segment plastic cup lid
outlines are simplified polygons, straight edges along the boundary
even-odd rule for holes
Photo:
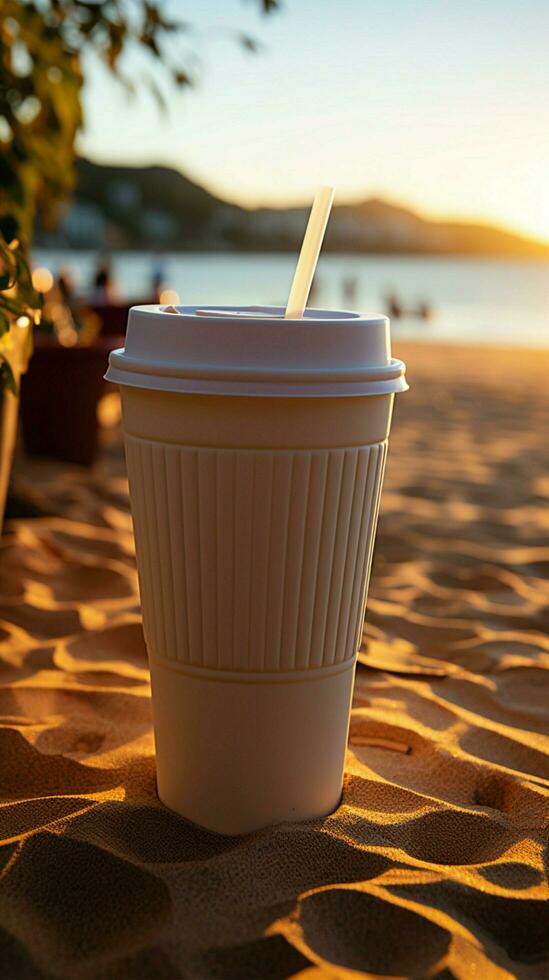
[[[307,397],[387,394],[406,390],[405,364],[391,357],[389,322],[388,317],[345,311],[307,309],[301,320],[284,319],[283,307],[215,307],[204,305],[168,307],[156,305],[132,307],[129,312],[125,347],[111,352],[106,378],[114,383],[145,389],[190,393],[292,397]]]

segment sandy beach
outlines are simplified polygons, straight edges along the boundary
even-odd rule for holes
[[[173,978],[416,977],[538,980],[549,975],[549,916],[546,843],[549,820],[549,641],[547,637],[549,546],[549,449],[547,442],[549,352],[394,343],[395,353],[407,362],[411,391],[397,401],[373,572],[356,685],[343,800],[337,812],[315,823],[281,825],[244,838],[222,838],[194,827],[165,809],[157,800],[147,662],[142,631],[125,468],[119,429],[105,430],[102,456],[93,472],[17,458],[17,485],[32,489],[51,516],[7,521],[0,547],[0,971],[4,977]]]

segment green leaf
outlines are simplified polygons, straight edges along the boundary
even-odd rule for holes
[[[16,265],[16,261],[12,251],[3,240],[0,233],[0,265],[1,269],[0,276],[0,291],[11,288],[15,284],[17,272]]]
[[[71,193],[74,187],[75,140],[83,122],[82,91],[89,64],[88,53],[103,59],[117,79],[124,73],[124,53],[135,46],[154,63],[154,78],[149,82],[142,72],[135,73],[136,88],[148,86],[162,110],[170,104],[164,86],[164,79],[181,88],[194,84],[193,51],[185,52],[184,64],[173,42],[178,36],[195,37],[197,45],[204,34],[176,12],[176,3],[168,15],[165,0],[0,0],[0,115],[7,123],[0,145],[0,231],[6,240],[30,238],[38,212],[45,227],[54,227],[57,205]],[[3,262],[0,245],[0,309],[10,313],[34,315],[41,302],[32,287],[31,276],[23,266]],[[14,55],[18,46],[28,53],[28,67],[18,75]],[[265,13],[281,7],[281,0],[253,0]],[[239,41],[248,51],[257,51],[257,41],[243,33]],[[9,302],[1,294],[13,285],[16,289]],[[20,106],[33,109],[22,116]]]
[[[7,297],[4,295],[0,295],[0,305],[11,312],[19,316],[23,311],[22,305],[18,302],[12,298]]]
[[[15,396],[17,396],[18,392],[17,384],[10,364],[6,357],[2,354],[0,357],[0,389],[5,388],[11,392]]]

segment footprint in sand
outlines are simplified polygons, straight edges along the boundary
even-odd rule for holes
[[[155,875],[119,858],[107,850],[79,840],[42,831],[27,839],[4,881],[0,901],[0,924],[26,946],[37,965],[51,975],[71,976],[80,975],[82,963],[91,955],[99,962],[128,955],[138,950],[157,934],[170,918],[171,902],[167,886]],[[29,894],[33,896],[31,917],[28,913]]]
[[[490,882],[511,892],[517,890],[522,891],[538,885],[543,882],[543,875],[541,871],[528,865],[518,862],[506,861],[477,868],[477,873]]]
[[[494,895],[451,880],[417,885],[389,886],[390,891],[404,898],[439,909],[474,931],[487,942],[488,948],[494,940],[514,962],[541,963],[549,956],[549,903],[541,900]],[[530,977],[540,977],[548,975],[544,969],[538,973],[531,971]]]
[[[133,617],[112,624],[101,630],[82,632],[67,644],[67,650],[73,658],[78,659],[101,661],[124,660],[144,666],[148,666],[148,658],[143,633],[141,618]]]
[[[88,767],[61,755],[43,753],[33,746],[17,731],[8,728],[0,730],[0,784],[4,789],[4,793],[10,800],[26,799],[32,796],[36,798],[60,795],[98,792],[114,787],[120,783],[120,773],[115,769],[101,769]]]
[[[460,745],[468,753],[488,762],[492,762],[526,776],[537,777],[545,781],[549,780],[549,756],[544,753],[506,736],[485,728],[474,728],[470,727],[460,736]]]
[[[427,976],[432,966],[444,956],[450,944],[450,933],[419,914],[366,893],[354,890],[333,888],[314,893],[301,900],[298,907],[298,922],[301,927],[306,950],[332,964],[353,970],[392,976]]]
[[[277,980],[299,974],[310,966],[314,969],[313,964],[280,934],[259,939],[242,945],[199,951],[186,956],[187,975],[192,977],[209,978],[250,978],[259,977],[263,980]],[[179,976],[177,972],[161,974],[166,977]],[[150,975],[158,976],[156,972]],[[132,975],[147,975],[133,973]]]

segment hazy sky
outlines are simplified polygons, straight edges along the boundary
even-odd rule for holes
[[[79,145],[82,152],[101,162],[162,163],[177,167],[218,193],[246,205],[309,202],[318,183],[335,183],[339,202],[375,195],[410,204],[429,215],[474,218],[495,222],[549,240],[549,0],[285,0],[284,10],[262,17],[254,0],[171,0],[166,7],[199,26],[200,87],[172,97],[169,115],[163,118],[148,94],[131,101],[104,70],[94,64],[86,94],[87,127]],[[229,30],[247,30],[266,45],[259,55],[247,54],[230,40]],[[125,70],[139,77],[144,63],[130,55]]]

